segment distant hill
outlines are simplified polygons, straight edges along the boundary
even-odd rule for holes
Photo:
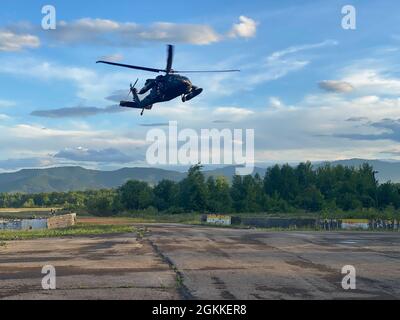
[[[114,171],[103,171],[86,169],[81,167],[57,167],[46,169],[25,169],[17,172],[0,174],[0,192],[17,192],[30,193],[51,192],[56,191],[61,192],[75,190],[84,190],[93,189],[112,188],[120,186],[130,179],[145,181],[151,184],[155,184],[162,179],[169,179],[174,181],[178,181],[185,177],[185,173],[154,168],[125,168]]]
[[[353,159],[349,159],[347,160],[343,160],[333,161],[329,163],[332,165],[340,165],[358,167],[364,163],[368,163],[378,172],[376,176],[380,183],[383,183],[389,181],[396,182],[400,182],[400,161],[389,161],[375,160]],[[314,164],[314,168],[324,164],[320,163],[318,164]]]
[[[109,188],[115,188],[120,186],[130,179],[145,181],[153,185],[164,179],[179,181],[185,177],[186,173],[170,170],[155,168],[124,168],[113,171],[108,171],[92,170],[79,167],[55,167],[57,168],[39,169],[24,169],[16,172],[0,174],[0,192],[18,192],[29,193],[52,192],[62,192],[76,190],[83,190]],[[332,165],[358,166],[366,162],[373,166],[379,172],[377,176],[380,182],[384,182],[390,180],[393,182],[400,182],[400,162],[395,162],[374,160],[351,159],[331,162]],[[226,176],[230,182],[235,172],[235,166],[229,166],[225,167],[204,171],[206,177],[213,176]],[[254,172],[264,176],[266,168],[255,167]],[[325,163],[321,162],[312,164],[316,167],[323,165]]]

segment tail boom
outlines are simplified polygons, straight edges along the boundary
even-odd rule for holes
[[[134,101],[121,101],[120,104],[121,107],[133,108],[138,109],[145,109],[149,110],[152,109],[152,105],[143,106],[140,102]]]

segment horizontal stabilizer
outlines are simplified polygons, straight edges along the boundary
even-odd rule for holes
[[[125,107],[139,109],[144,109],[151,110],[153,105],[148,105],[143,107],[140,103],[132,101],[121,101],[120,104],[121,107]]]
[[[120,104],[121,107],[135,108],[142,109],[142,107],[140,107],[140,103],[132,101],[121,101]]]

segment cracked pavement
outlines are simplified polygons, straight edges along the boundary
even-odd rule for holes
[[[171,224],[141,224],[148,229],[143,238],[133,234],[121,234],[43,239],[24,241],[8,241],[6,246],[0,246],[0,299],[226,299],[400,299],[400,233],[356,232],[271,232],[259,230],[220,228]],[[58,289],[49,291],[41,289],[42,267],[49,264],[56,268]],[[357,273],[357,290],[342,290],[341,283],[343,276],[340,271],[344,265],[354,265]]]

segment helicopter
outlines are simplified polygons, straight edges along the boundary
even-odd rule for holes
[[[135,88],[139,79],[137,79],[134,85],[130,84],[130,89],[128,96],[132,93],[133,101],[120,101],[120,106],[123,107],[141,109],[141,114],[142,116],[145,110],[151,110],[154,104],[169,101],[178,97],[181,96],[182,102],[185,102],[190,100],[202,93],[203,89],[193,85],[189,78],[181,75],[183,73],[199,73],[238,72],[241,70],[218,70],[196,71],[177,71],[172,69],[174,53],[174,45],[167,45],[167,61],[165,69],[159,69],[118,63],[100,60],[95,62],[116,66],[158,73],[165,73],[164,75],[160,75],[153,79],[147,79],[143,88],[139,91]],[[146,97],[141,100],[138,96],[148,92],[150,89],[150,93]]]

